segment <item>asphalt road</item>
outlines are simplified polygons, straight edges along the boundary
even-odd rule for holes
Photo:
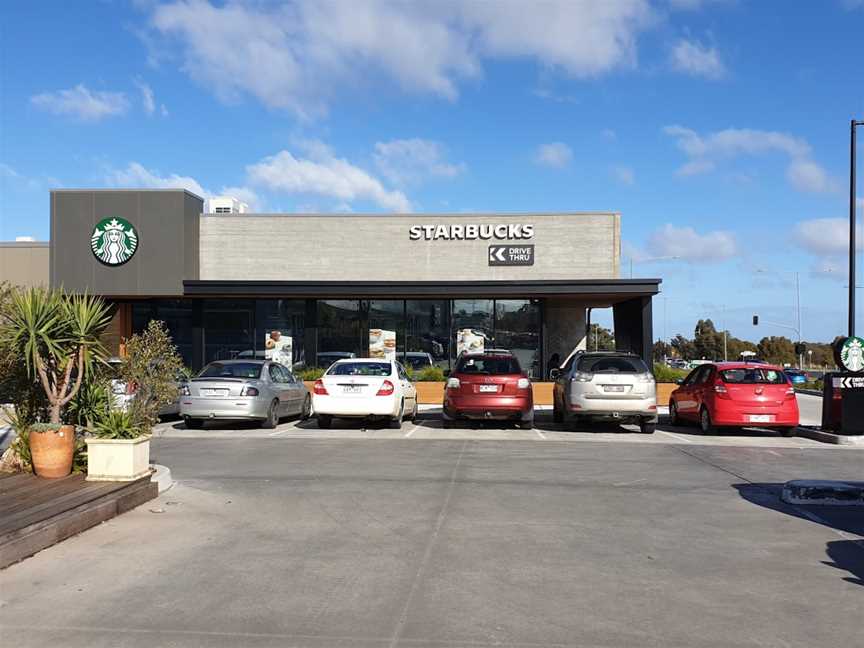
[[[154,441],[153,456],[171,467],[178,484],[159,499],[0,572],[0,635],[7,646],[150,647],[154,646],[461,647],[679,647],[684,648],[861,646],[861,612],[864,607],[864,510],[796,508],[778,502],[778,485],[791,478],[860,478],[864,473],[864,452],[858,449],[552,441],[364,440],[165,438]]]

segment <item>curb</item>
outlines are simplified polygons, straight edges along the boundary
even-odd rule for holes
[[[153,464],[152,467],[154,471],[151,477],[151,482],[158,484],[158,491],[160,495],[171,488],[175,484],[171,477],[171,473],[169,468],[163,465]]]
[[[796,433],[797,436],[807,438],[825,443],[857,447],[864,447],[864,435],[844,435],[811,428],[799,427]]]
[[[793,480],[784,484],[781,495],[782,501],[790,504],[807,505],[864,506],[864,482],[848,482],[821,480]]]

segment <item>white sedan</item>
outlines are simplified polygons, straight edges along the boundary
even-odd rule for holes
[[[314,382],[313,395],[313,407],[320,428],[330,428],[333,418],[379,418],[388,419],[393,427],[400,428],[403,418],[415,420],[418,408],[416,388],[402,365],[392,360],[351,358],[337,361],[329,367],[323,376]]]

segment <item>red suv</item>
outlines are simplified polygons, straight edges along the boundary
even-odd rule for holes
[[[446,383],[443,405],[443,426],[448,427],[459,419],[512,420],[521,428],[528,429],[533,428],[533,395],[531,383],[518,361],[510,352],[461,354]]]
[[[701,365],[693,370],[671,395],[669,406],[670,421],[675,426],[686,420],[698,422],[704,434],[709,434],[721,427],[753,427],[777,429],[784,436],[792,436],[799,423],[799,411],[794,389],[781,367],[765,364],[730,362]]]

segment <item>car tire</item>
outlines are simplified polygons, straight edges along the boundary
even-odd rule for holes
[[[670,400],[669,407],[669,417],[670,425],[675,426],[680,426],[684,424],[681,418],[678,413],[678,408],[677,404],[674,400]]]
[[[329,429],[332,424],[332,416],[323,414],[319,414],[316,416],[318,428],[323,429]]]
[[[308,420],[311,416],[312,412],[312,408],[311,397],[307,394],[304,400],[300,416],[300,420],[303,421]]]
[[[412,423],[416,423],[419,412],[419,405],[415,397],[413,409],[409,419]]]
[[[204,421],[202,419],[186,418],[184,422],[187,429],[195,430],[202,429]]]
[[[796,436],[797,427],[784,427],[779,429],[779,432],[782,437],[791,437]]]
[[[269,409],[267,418],[262,421],[261,426],[264,429],[273,429],[279,424],[278,404],[278,400],[273,399]]]
[[[526,430],[530,430],[534,428],[534,422],[533,418],[526,421],[523,420],[517,421],[516,425],[519,429]]]
[[[396,417],[392,418],[390,422],[390,427],[393,429],[401,429],[404,416],[404,399],[400,404],[399,413]]]
[[[700,411],[700,428],[703,435],[711,435],[717,433],[717,428],[714,426],[707,408],[703,406]]]
[[[652,421],[641,421],[639,425],[640,433],[645,434],[654,434],[656,427],[656,423]]]

